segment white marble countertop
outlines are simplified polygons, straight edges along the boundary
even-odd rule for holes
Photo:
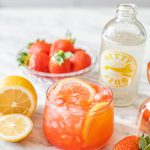
[[[100,38],[102,30],[107,21],[111,19],[115,14],[115,9],[109,8],[86,9],[82,8],[66,8],[52,9],[48,8],[44,9],[40,8],[34,9],[30,8],[12,9],[9,8],[5,9],[0,9],[0,66],[1,70],[0,77],[1,78],[7,75],[18,74],[23,75],[19,68],[17,66],[16,59],[15,61],[17,52],[27,45],[28,43],[37,39],[38,38],[45,39],[51,41],[59,37],[63,37],[67,29],[73,32],[73,34],[77,39],[81,43],[85,44],[91,47],[98,52],[100,48]],[[34,128],[31,134],[24,140],[20,142],[16,143],[12,143],[0,142],[0,150],[30,150],[34,149],[39,150],[55,150],[56,148],[50,145],[46,140],[43,134],[42,127],[42,116],[45,99],[41,92],[40,88],[35,85],[37,89],[39,98],[38,99],[38,104],[36,112],[34,116],[33,115]],[[115,108],[115,130],[113,136],[107,145],[103,150],[111,150],[114,143],[118,140],[126,135],[130,134],[134,134],[138,132],[135,124],[139,105],[142,101],[145,96],[141,97],[138,97],[133,105],[129,107],[121,108]],[[147,31],[148,38],[146,48],[145,56],[145,60],[142,71],[142,80],[138,82],[140,82],[140,93],[150,97],[150,87],[146,79],[146,72],[145,65],[149,58],[150,61],[150,41],[149,37],[150,33],[150,9],[146,9],[142,8],[144,9],[139,9],[139,13],[138,17],[144,25]],[[97,74],[94,75],[97,76]]]

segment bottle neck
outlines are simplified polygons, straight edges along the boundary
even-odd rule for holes
[[[116,15],[117,19],[117,20],[121,20],[134,21],[136,20],[136,14],[137,14],[136,10],[136,6],[133,4],[129,4],[131,3],[127,4],[120,4],[117,9],[116,14],[117,12],[117,17]]]

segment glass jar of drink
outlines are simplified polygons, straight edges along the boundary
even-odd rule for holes
[[[55,84],[48,89],[47,94],[46,102],[44,112],[44,130],[46,137],[50,143],[60,148],[67,150],[90,150],[97,149],[105,145],[111,136],[113,132],[114,126],[114,115],[113,100],[113,96],[111,90],[106,86],[95,81],[87,79],[67,78],[69,79],[64,79]]]
[[[139,111],[138,119],[137,120],[138,127],[141,132],[142,130],[142,132],[147,134],[150,135],[150,98],[147,98],[141,105]]]
[[[137,124],[140,131],[149,135],[150,133],[150,97],[145,100],[144,101],[141,105],[139,111],[138,117],[137,120]],[[147,75],[149,83],[150,83],[150,62],[148,62],[147,67]]]
[[[117,13],[116,17],[107,23],[103,31],[102,36],[102,45],[100,55],[100,77],[101,81],[102,81],[111,87],[114,93],[115,105],[118,106],[127,106],[133,103],[133,101],[135,98],[137,94],[137,90],[139,79],[139,74],[141,71],[142,62],[144,55],[144,47],[146,39],[146,34],[145,30],[143,26],[136,18],[136,6],[133,4],[120,4],[117,9]]]

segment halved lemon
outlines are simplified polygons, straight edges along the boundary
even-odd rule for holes
[[[33,127],[33,124],[30,118],[24,115],[20,114],[8,114],[10,115],[5,115],[1,117],[0,118],[0,139],[5,141],[12,142],[16,142],[24,139],[31,131]]]
[[[101,102],[99,103],[98,103],[92,108],[91,109],[87,115],[85,119],[85,121],[83,127],[82,133],[82,137],[86,144],[89,145],[94,146],[103,145],[111,134],[112,134],[113,122],[113,109],[111,108],[103,111],[103,109],[109,105],[109,102]],[[102,112],[97,112],[100,110],[102,110]]]
[[[93,99],[95,94],[95,90],[91,85],[87,83],[83,80],[75,78],[66,78],[68,79],[64,79],[60,81],[59,81],[55,88],[54,93],[57,96],[66,100],[66,102],[67,102],[84,106],[90,103]]]
[[[23,77],[19,76],[9,76],[0,81],[0,115],[2,115],[14,113],[19,113],[24,114],[28,116],[31,116],[35,110],[36,109],[37,99],[37,95],[35,90],[33,86],[28,80]]]

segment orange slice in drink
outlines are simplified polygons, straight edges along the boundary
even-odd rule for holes
[[[94,88],[93,88],[87,83],[82,80],[75,78],[68,78],[63,80],[59,81],[56,87],[55,88],[54,93],[58,99],[59,96],[60,100],[62,97],[63,101],[64,99],[66,103],[70,103],[84,107],[85,106],[87,106],[92,102],[95,92]]]
[[[109,102],[102,102],[98,103],[90,110],[85,119],[85,121],[83,127],[82,133],[82,137],[85,143],[86,144],[92,146],[92,147],[95,146],[95,147],[101,145],[103,146],[107,141],[110,136],[111,136],[113,128],[113,123],[112,125],[113,119],[113,108],[111,108],[111,107],[107,109],[106,107],[109,105]]]

